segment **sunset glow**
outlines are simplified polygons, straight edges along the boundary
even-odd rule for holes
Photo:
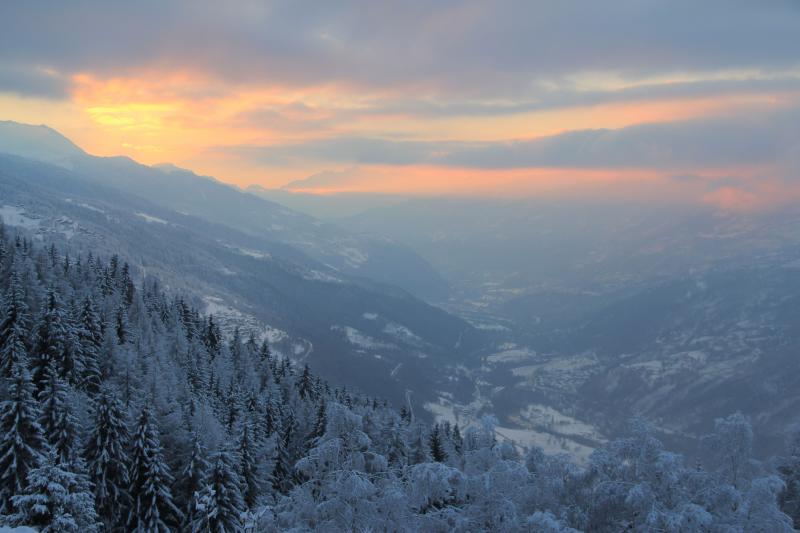
[[[0,85],[0,118],[32,123],[46,123],[76,141],[87,152],[101,156],[125,155],[147,164],[169,162],[241,186],[279,187],[325,171],[346,176],[339,184],[292,186],[292,190],[325,194],[344,191],[426,194],[534,195],[557,191],[591,195],[613,190],[625,196],[656,187],[665,195],[739,206],[732,198],[759,196],[762,185],[745,191],[704,190],[677,184],[668,177],[676,172],[706,175],[723,165],[729,175],[751,180],[756,167],[761,174],[796,172],[779,161],[735,161],[681,162],[682,128],[652,141],[631,142],[614,150],[657,155],[666,164],[632,164],[622,168],[614,163],[569,161],[570,146],[558,147],[558,165],[544,157],[503,169],[494,161],[484,164],[466,152],[477,148],[484,152],[514,144],[547,144],[561,136],[594,130],[627,131],[641,127],[685,123],[689,133],[693,123],[735,123],[746,129],[754,117],[797,113],[800,102],[800,71],[796,62],[785,61],[770,67],[720,58],[719,64],[695,65],[677,49],[670,59],[653,56],[653,65],[642,65],[639,57],[626,52],[597,61],[563,49],[564,65],[552,64],[534,53],[549,44],[533,34],[508,35],[512,52],[533,54],[530,65],[506,71],[501,63],[465,63],[460,70],[454,64],[480,40],[483,6],[443,9],[430,19],[431,28],[406,28],[423,42],[428,31],[452,35],[460,47],[442,48],[443,40],[416,47],[400,51],[391,35],[378,37],[372,49],[339,28],[320,28],[282,44],[246,43],[250,34],[211,49],[202,39],[194,41],[198,53],[191,55],[167,34],[150,35],[165,41],[157,52],[138,43],[119,58],[112,51],[93,50],[90,58],[27,55],[23,61],[7,50],[0,64],[57,88],[54,95]],[[228,30],[225,21],[240,20],[278,27],[269,10],[243,8],[225,13],[222,21],[207,19],[211,41],[218,42]],[[606,149],[585,145],[572,149],[575,153]],[[395,71],[384,63],[399,60]],[[74,38],[55,34],[55,40]],[[350,150],[336,150],[343,142]]]

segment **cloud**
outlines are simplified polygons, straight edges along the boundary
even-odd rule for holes
[[[25,97],[34,97],[52,99],[62,99],[68,96],[69,81],[51,70],[26,66],[0,64],[0,93],[10,93]]]
[[[300,85],[338,83],[388,89],[400,86],[463,94],[528,94],[538,81],[551,80],[577,72],[613,72],[633,79],[666,72],[694,72],[733,69],[782,69],[798,66],[800,12],[795,1],[756,2],[719,0],[697,1],[616,0],[609,2],[507,0],[495,2],[445,0],[433,3],[421,0],[387,3],[358,0],[316,3],[311,10],[305,2],[284,1],[223,3],[210,0],[115,2],[84,0],[69,3],[54,0],[33,2],[11,1],[0,5],[0,20],[5,21],[0,37],[0,61],[48,66],[64,72],[91,72],[101,76],[131,76],[145,68],[194,69],[228,80],[253,83],[286,83]]]
[[[244,146],[220,149],[232,151],[266,166],[290,165],[308,160],[361,165],[433,165],[482,169],[546,168],[651,168],[665,170],[682,170],[700,167],[746,166],[770,164],[789,159],[800,149],[800,106],[786,109],[766,111],[757,110],[728,117],[715,117],[663,123],[641,124],[618,129],[598,129],[573,131],[537,139],[502,142],[410,141],[354,137],[318,139],[298,143],[268,146]]]
[[[336,188],[353,181],[362,175],[361,170],[357,167],[353,167],[338,171],[324,171],[313,174],[305,178],[292,181],[281,187],[286,190],[312,190]]]

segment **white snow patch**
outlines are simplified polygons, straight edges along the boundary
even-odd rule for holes
[[[499,426],[495,428],[495,432],[498,436],[514,442],[521,447],[525,449],[529,449],[535,446],[540,447],[546,453],[551,455],[556,454],[567,454],[574,460],[580,463],[585,463],[588,459],[594,449],[584,445],[563,437],[527,429],[516,429]]]
[[[331,330],[344,332],[347,339],[351,344],[366,349],[393,348],[392,344],[385,343],[373,338],[366,334],[356,329],[349,326],[338,326],[331,326]]]
[[[538,404],[531,404],[521,411],[519,418],[521,425],[543,428],[549,431],[563,435],[581,437],[598,442],[604,442],[605,439],[594,426],[563,413],[549,406]]]
[[[207,296],[202,299],[206,305],[205,309],[205,313],[209,315],[213,315],[216,321],[224,323],[229,323],[241,326],[243,330],[253,331],[256,337],[260,341],[265,340],[270,344],[274,344],[283,340],[289,337],[287,332],[269,325],[264,324],[253,317],[238,310],[228,305],[220,298],[212,296]]]
[[[403,341],[417,344],[422,342],[422,339],[415,334],[409,329],[403,325],[392,322],[390,322],[383,328],[383,332],[388,334]]]
[[[367,253],[363,251],[356,248],[350,247],[344,247],[339,250],[339,255],[343,256],[349,265],[355,268],[359,267],[369,259],[369,257]]]
[[[26,214],[24,209],[22,207],[6,205],[1,207],[0,208],[0,216],[5,224],[32,230],[38,228],[41,222],[41,220]]]
[[[245,248],[238,247],[234,249],[240,254],[258,259],[267,259],[271,257],[271,255],[267,253]]]
[[[305,279],[309,281],[317,281],[329,283],[344,283],[341,279],[332,275],[316,270],[308,270],[301,276]]]
[[[85,203],[79,203],[77,205],[88,210],[103,214],[106,214],[106,211],[102,209],[96,207]]]
[[[399,363],[394,367],[390,373],[390,377],[394,378],[402,366],[402,363]]]
[[[156,223],[164,225],[169,224],[166,220],[141,212],[137,212],[134,214],[149,223]]]
[[[524,348],[516,348],[508,349],[498,352],[487,357],[487,361],[491,363],[497,363],[518,362],[528,360],[534,358],[536,355],[536,351]]]

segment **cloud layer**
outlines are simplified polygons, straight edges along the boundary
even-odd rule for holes
[[[435,180],[454,186],[466,170],[511,195],[524,175],[564,179],[566,171],[607,178],[615,171],[628,187],[632,171],[664,177],[660,183],[689,185],[668,176],[730,176],[726,190],[755,191],[753,179],[791,182],[796,177],[800,99],[800,6],[793,0],[754,2],[742,0],[677,1],[636,0],[539,2],[526,0],[476,1],[337,2],[168,0],[135,2],[16,0],[0,3],[0,117],[53,125],[93,152],[105,155],[123,153],[149,163],[168,160],[241,184],[276,186],[316,174],[318,186],[383,180],[396,183],[401,172],[409,185]]]

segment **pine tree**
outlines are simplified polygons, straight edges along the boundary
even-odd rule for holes
[[[100,525],[97,520],[93,497],[83,476],[69,471],[52,452],[40,467],[32,469],[28,476],[28,483],[24,493],[12,497],[15,513],[9,520],[14,524],[37,527],[41,533],[78,533],[98,531]]]
[[[457,454],[461,454],[463,449],[463,438],[460,431],[458,424],[455,424],[453,428],[451,440],[452,440],[454,450]]]
[[[322,438],[325,434],[327,423],[327,406],[324,398],[321,398],[318,405],[315,419],[314,426],[306,439],[306,448],[310,449],[316,445],[320,438]]]
[[[209,315],[203,335],[203,340],[212,359],[216,357],[220,353],[221,335],[218,327],[214,322],[213,315]]]
[[[245,504],[248,509],[253,509],[257,502],[261,489],[261,482],[258,470],[258,463],[254,453],[254,446],[251,435],[249,424],[245,422],[242,425],[241,436],[238,449],[239,461],[238,473],[242,482],[241,490],[242,496]]]
[[[442,463],[447,459],[442,440],[441,429],[439,424],[435,424],[432,429],[429,439],[431,457],[434,461]]]
[[[40,415],[38,406],[33,397],[33,388],[28,370],[20,364],[15,364],[9,386],[9,399],[3,402],[0,412],[0,491],[0,512],[8,513],[11,509],[11,496],[22,493],[27,485],[28,474],[33,469],[41,466],[46,445],[38,420]]]
[[[94,484],[96,511],[109,529],[119,523],[123,509],[127,507],[129,483],[126,448],[128,440],[128,434],[125,424],[123,406],[111,391],[104,391],[97,398],[90,435],[84,452],[90,479]]]
[[[75,368],[72,350],[73,346],[72,331],[63,306],[58,295],[54,289],[50,287],[47,291],[43,305],[43,312],[37,323],[34,345],[32,353],[31,368],[32,378],[37,390],[42,391],[48,367],[51,362],[56,363],[60,377],[71,376]]]
[[[183,529],[190,531],[195,520],[195,508],[194,495],[202,490],[204,477],[209,470],[209,464],[205,458],[205,452],[196,433],[193,437],[192,451],[185,467],[181,473],[180,480],[180,489],[183,497],[183,501],[187,502],[186,511],[184,515]]]
[[[77,334],[82,353],[83,365],[83,373],[81,385],[89,393],[94,394],[99,391],[102,378],[99,358],[103,340],[101,321],[92,299],[87,295],[82,302],[78,324]]]
[[[121,303],[117,308],[114,316],[115,324],[115,329],[118,345],[123,345],[131,341],[129,319],[126,307]]]
[[[245,509],[245,505],[240,490],[241,482],[235,468],[233,455],[229,452],[224,450],[214,454],[209,461],[211,465],[207,474],[204,479],[204,489],[197,494],[195,501],[193,531],[220,533],[241,531],[243,527],[241,516]]]
[[[119,288],[124,300],[126,307],[130,307],[134,301],[135,293],[135,287],[130,275],[130,268],[127,262],[123,265],[122,269]]]
[[[12,267],[11,280],[6,295],[2,318],[0,322],[0,375],[7,378],[11,376],[13,367],[15,362],[24,363],[27,367],[28,361],[28,356],[25,343],[29,318],[27,305],[25,301],[21,280],[16,269]]]
[[[170,485],[173,479],[163,459],[158,431],[149,408],[143,408],[139,418],[131,449],[131,459],[129,475],[130,485],[131,506],[128,517],[127,526],[129,531],[146,532],[169,532],[179,525],[182,517],[181,511],[174,505]]]
[[[62,465],[71,465],[76,458],[75,453],[77,441],[77,425],[72,413],[68,400],[66,386],[59,377],[55,365],[52,361],[45,373],[43,390],[37,395],[41,409],[40,424],[58,463]]]
[[[283,494],[287,494],[294,485],[295,481],[294,465],[292,460],[291,447],[296,429],[296,421],[291,411],[283,425],[283,430],[277,441],[274,470],[272,475],[273,479],[273,486],[274,490]]]
[[[303,399],[312,399],[316,396],[314,386],[313,378],[308,365],[306,364],[297,382],[297,388],[299,396]]]

